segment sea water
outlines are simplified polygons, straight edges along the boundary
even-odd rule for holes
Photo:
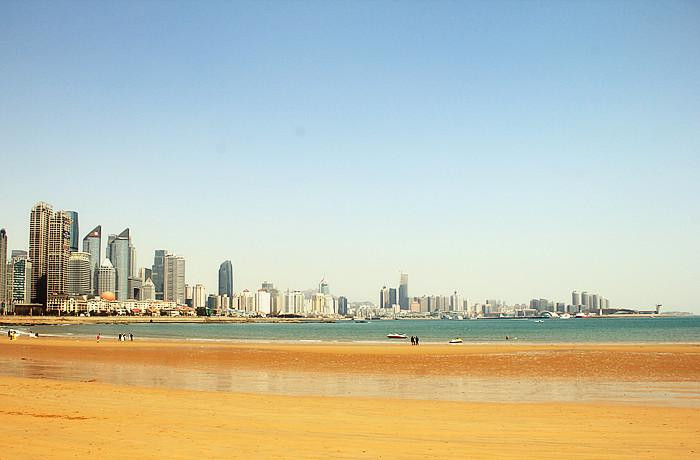
[[[115,337],[120,333],[133,333],[136,338],[174,339],[185,340],[257,341],[381,342],[392,341],[385,336],[391,333],[419,336],[422,342],[445,342],[460,337],[465,343],[494,342],[505,341],[505,337],[521,342],[554,343],[674,342],[679,343],[700,342],[700,316],[677,317],[594,318],[586,319],[546,319],[542,320],[524,319],[436,320],[379,320],[366,323],[355,323],[351,321],[339,321],[332,323],[158,323],[55,325],[41,325],[20,328],[46,335],[75,336],[95,336],[98,332],[104,337]]]

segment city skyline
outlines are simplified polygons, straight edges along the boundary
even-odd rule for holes
[[[154,250],[164,248],[186,257],[188,279],[216,291],[218,265],[228,258],[234,263],[236,286],[254,288],[267,278],[279,286],[312,287],[324,273],[336,291],[354,300],[375,301],[377,288],[395,285],[400,269],[410,274],[410,295],[459,292],[471,299],[502,298],[514,302],[543,297],[566,300],[574,288],[604,293],[618,305],[700,311],[698,288],[700,165],[700,96],[697,55],[699,8],[695,3],[498,3],[352,3],[343,8],[321,3],[225,3],[203,8],[193,4],[129,3],[86,6],[62,1],[44,4],[17,2],[4,5],[0,18],[2,66],[0,104],[5,114],[0,127],[2,218],[11,249],[29,249],[26,210],[41,199],[78,213],[82,230],[102,225],[105,236],[130,227],[139,267],[148,267]]]
[[[147,283],[148,294],[144,299],[156,298],[184,305],[186,299],[197,299],[196,306],[204,306],[207,294],[232,299],[234,294],[256,293],[255,286],[248,286],[238,291],[234,291],[233,264],[229,259],[219,264],[217,289],[207,288],[203,283],[186,279],[185,270],[185,257],[161,249],[154,250],[152,268],[142,267],[134,260],[135,248],[132,244],[129,227],[118,234],[109,234],[104,256],[100,254],[101,238],[101,224],[94,228],[83,239],[83,251],[71,251],[71,242],[79,226],[73,225],[72,216],[79,216],[77,212],[54,211],[51,204],[39,201],[30,210],[29,241],[42,240],[42,232],[34,229],[42,222],[48,221],[48,229],[43,232],[48,240],[43,243],[47,254],[47,291],[49,295],[92,295],[97,285],[96,296],[106,291],[114,292],[116,300],[141,299],[140,295],[134,295],[134,284],[140,293],[142,283]],[[457,290],[447,295],[437,292],[411,293],[408,289],[408,273],[399,271],[398,288],[383,286],[380,290],[378,303],[368,299],[351,299],[352,303],[370,303],[379,308],[418,312],[433,311],[436,300],[440,312],[446,306],[452,307],[452,311],[472,311],[472,307],[483,307],[479,312],[492,313],[503,307],[527,308],[527,301],[522,299],[511,301],[472,298]],[[564,299],[533,298],[529,302],[530,308],[568,313],[579,312],[583,306],[592,310],[612,308],[635,308],[647,311],[657,310],[663,304],[645,305],[626,305],[610,304],[609,300],[596,293],[573,289],[570,304]],[[119,295],[119,270],[112,265],[111,259],[116,259],[128,275],[128,295]],[[111,280],[104,281],[98,276],[96,285],[92,284],[92,263],[95,259],[100,261],[100,272],[111,273]],[[8,255],[9,249],[7,233],[3,227],[0,231],[0,254]],[[324,274],[315,292],[327,296],[331,294],[328,282]],[[257,292],[281,292],[265,278]],[[20,249],[11,249],[13,254],[40,254],[40,250],[35,247],[27,251]],[[56,258],[57,244],[60,249],[61,269],[51,268]],[[162,296],[157,295],[158,289],[152,279],[162,277]],[[37,286],[41,286],[41,273],[30,272]],[[348,301],[346,296],[333,295],[333,311],[340,297]],[[302,292],[298,287],[288,287],[285,292]],[[569,311],[567,306],[578,307],[577,311]],[[422,303],[427,300],[433,307],[428,307]],[[59,289],[51,287],[58,284],[64,287]],[[309,298],[315,306],[314,294]],[[312,311],[326,308],[314,306]],[[257,293],[252,304],[257,304]],[[268,303],[273,301],[268,294]],[[493,311],[488,307],[498,307]]]

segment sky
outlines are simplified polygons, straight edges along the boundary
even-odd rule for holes
[[[308,289],[325,277],[333,294],[376,302],[382,285],[398,286],[400,271],[409,273],[409,296],[459,293],[474,303],[497,298],[513,304],[539,297],[569,302],[572,289],[602,295],[619,307],[648,307],[660,303],[667,310],[700,311],[700,3],[628,1],[304,1],[206,2],[184,1],[44,2],[0,1],[0,226],[7,229],[10,249],[27,249],[29,210],[38,201],[50,202],[55,209],[78,210],[81,238],[99,223],[107,235],[130,227],[139,267],[152,265],[153,249],[166,249],[187,258],[187,282],[216,292],[218,264],[229,258],[234,264],[236,290],[257,289],[266,279],[282,289]]]

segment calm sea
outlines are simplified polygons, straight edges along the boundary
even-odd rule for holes
[[[48,335],[93,336],[99,333],[104,337],[115,337],[120,333],[132,333],[138,338],[231,340],[236,341],[300,341],[351,342],[387,342],[386,334],[399,333],[419,336],[423,342],[445,342],[458,337],[467,342],[501,342],[508,336],[523,342],[579,342],[583,343],[608,342],[700,342],[700,316],[685,317],[580,319],[546,319],[539,322],[530,319],[466,320],[387,320],[358,323],[343,321],[332,323],[287,323],[197,324],[175,323],[119,324],[40,326],[32,326],[32,331]],[[22,331],[31,329],[23,326]]]

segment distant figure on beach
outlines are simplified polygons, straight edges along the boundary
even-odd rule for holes
[[[133,333],[129,333],[130,339],[130,341],[133,341]]]
[[[411,344],[412,346],[415,345],[415,337],[413,336],[411,336],[410,339],[411,340]]]
[[[419,337],[417,336],[415,336],[415,345],[419,345]]]
[[[98,331],[97,337],[96,335],[96,339],[97,343],[100,343],[101,335]]]
[[[509,336],[506,335],[505,338],[507,340],[509,340]]]
[[[118,341],[120,341],[121,343],[122,339],[122,335],[120,332],[118,335]]]

